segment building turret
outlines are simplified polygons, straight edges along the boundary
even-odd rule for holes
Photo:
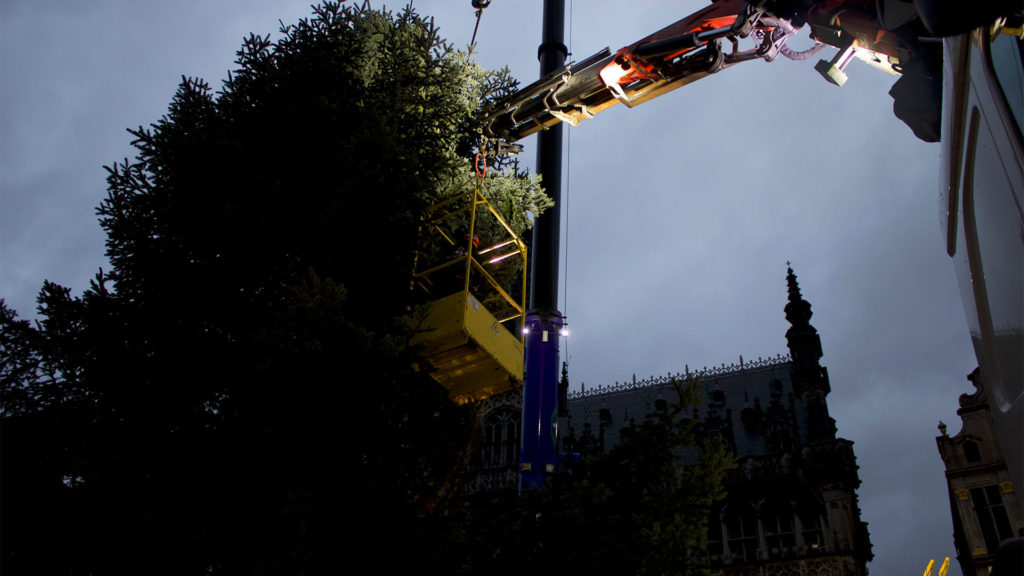
[[[786,334],[786,338],[794,366],[792,377],[795,394],[802,399],[805,412],[803,418],[806,424],[808,442],[814,442],[834,440],[836,431],[834,420],[829,416],[825,397],[830,391],[827,370],[821,366],[819,361],[822,356],[821,342],[816,329],[809,323],[812,313],[810,304],[802,298],[795,274],[790,266],[787,272],[788,302],[784,309],[786,317],[791,325]]]

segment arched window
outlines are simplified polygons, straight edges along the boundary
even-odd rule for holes
[[[790,503],[782,501],[771,501],[762,508],[762,522],[765,534],[768,553],[773,557],[781,556],[785,549],[791,548],[796,545],[796,539],[793,510]]]
[[[967,462],[976,462],[981,460],[980,450],[978,444],[972,440],[966,440],[963,444],[963,451]]]
[[[759,540],[756,512],[751,506],[740,504],[729,505],[725,515],[725,520],[729,550],[734,555],[738,555],[748,561],[754,561],[757,557],[756,552],[758,548]]]
[[[486,468],[494,468],[512,466],[517,465],[519,458],[520,434],[520,412],[510,409],[494,411],[484,419],[483,428],[483,443],[481,449],[481,467]]]
[[[812,550],[822,550],[826,547],[822,532],[822,527],[821,516],[818,510],[818,507],[812,504],[806,503],[799,509],[799,516],[801,523],[803,541],[805,546]]]

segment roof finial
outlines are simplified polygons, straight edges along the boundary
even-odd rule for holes
[[[790,266],[787,270],[788,303],[784,308],[787,320],[795,326],[807,324],[812,315],[810,308],[810,304],[803,300],[795,274]]]

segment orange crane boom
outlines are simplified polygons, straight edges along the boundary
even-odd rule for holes
[[[846,80],[842,70],[856,52],[872,54],[878,66],[898,73],[901,63],[915,50],[907,47],[907,40],[883,28],[877,15],[874,0],[823,0],[798,4],[802,9],[786,11],[787,17],[778,16],[765,7],[768,3],[742,0],[715,0],[712,4],[614,53],[606,48],[579,62],[573,62],[525,87],[493,105],[482,118],[480,131],[484,139],[513,142],[562,122],[574,125],[620,103],[633,107],[742,62],[761,59],[772,62],[780,54],[793,59],[806,59],[828,44],[841,50],[831,62],[821,61],[816,67],[828,80],[840,85]],[[794,52],[785,45],[806,23],[810,24],[815,46],[803,52]],[[753,47],[741,51],[739,41],[753,39]]]

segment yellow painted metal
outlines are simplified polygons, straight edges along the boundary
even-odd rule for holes
[[[425,320],[419,328],[423,330],[413,340],[413,344],[422,346],[425,355],[432,366],[431,375],[448,390],[450,397],[459,404],[477,400],[521,386],[523,375],[523,346],[521,340],[515,337],[469,292],[463,291],[437,300],[430,304]]]
[[[433,227],[444,239],[448,241],[450,245],[454,245],[455,243],[440,227],[435,224]]]
[[[462,256],[418,273],[414,275],[414,278],[423,278],[428,277],[432,274],[439,271],[463,262],[466,260],[467,256]]]
[[[478,270],[483,276],[502,297],[519,313],[511,318],[516,318],[522,315],[523,311],[523,307],[515,301],[485,269],[474,258],[471,262],[472,266]]]
[[[472,257],[474,247],[473,243],[475,235],[475,229],[478,200],[478,194],[474,191],[471,202],[471,206],[469,232],[466,236],[467,246],[466,250],[469,257],[467,256],[464,277],[465,279],[464,290],[468,292],[470,285],[470,278],[474,260]]]
[[[948,570],[949,568],[950,558],[946,557],[941,565],[940,570],[939,568],[938,576],[947,576]],[[932,576],[932,572],[934,567],[935,559],[930,559],[924,571],[923,576]]]
[[[465,248],[459,248],[449,261],[428,263],[423,270],[413,270],[413,286],[419,286],[435,297],[427,306],[425,318],[414,324],[418,332],[412,343],[421,347],[430,364],[429,373],[449,391],[450,397],[458,403],[474,401],[521,386],[523,377],[523,337],[515,321],[525,316],[527,253],[525,244],[486,199],[478,188],[457,195],[431,207],[424,215],[425,229],[440,235],[443,245],[457,247],[466,222],[456,217],[468,215],[468,229]],[[514,298],[476,258],[498,247],[515,245],[513,252],[503,253],[501,261],[487,263],[496,269],[503,265],[504,257],[518,254],[522,260],[522,281],[520,299]],[[507,237],[491,238],[492,246],[478,251],[474,245],[477,235],[478,219],[494,218]],[[486,295],[499,306],[490,311],[480,302]],[[464,267],[457,289],[451,283],[460,267]],[[436,294],[445,287],[460,290],[453,294]],[[473,274],[484,282],[470,282]],[[484,297],[474,292],[486,289]]]

